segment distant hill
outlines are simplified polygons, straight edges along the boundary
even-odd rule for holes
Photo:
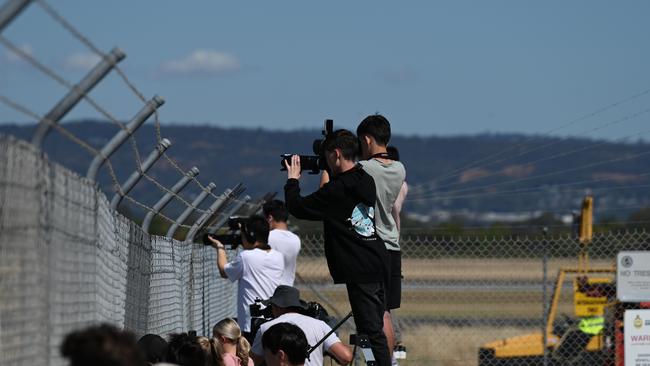
[[[596,213],[601,216],[623,217],[642,206],[650,204],[650,174],[642,174],[650,171],[650,143],[621,144],[583,139],[565,139],[537,136],[494,134],[482,134],[471,136],[441,137],[395,136],[390,143],[400,148],[401,158],[407,168],[407,179],[411,187],[410,197],[423,199],[408,202],[404,209],[410,213],[443,218],[463,214],[479,219],[515,218],[526,213],[547,211],[559,214],[578,209],[584,192],[591,188],[596,198]],[[198,178],[204,185],[211,181],[216,182],[219,192],[241,181],[247,187],[246,193],[256,198],[267,192],[278,192],[281,198],[286,173],[280,171],[280,153],[310,154],[312,141],[320,136],[319,130],[276,131],[198,126],[163,125],[162,135],[174,143],[167,153],[186,170],[195,165],[202,171]],[[92,157],[85,150],[54,131],[46,139],[44,150],[51,159],[84,175]],[[95,121],[65,123],[66,129],[98,149],[119,130],[113,124]],[[127,141],[111,159],[118,181],[123,182],[135,169],[135,159],[131,143]],[[156,130],[148,123],[135,134],[140,156],[144,159],[156,144]],[[163,193],[153,184],[143,179],[131,194],[138,200],[151,206]],[[162,158],[149,174],[169,187],[180,178],[180,174]],[[0,132],[29,140],[34,126],[0,125]],[[109,175],[105,166],[99,177],[100,184],[110,197],[113,191]],[[310,193],[318,183],[314,176],[307,178],[303,185],[303,193]],[[197,186],[191,186],[182,194],[189,201],[198,191]],[[181,207],[176,204],[167,209],[178,212]]]

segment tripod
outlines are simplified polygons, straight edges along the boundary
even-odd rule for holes
[[[376,366],[376,361],[372,352],[371,344],[367,336],[358,334],[358,335],[350,334],[350,344],[354,344],[353,352],[353,356],[350,365],[354,362],[357,346],[361,349],[362,354],[364,357],[367,366]],[[308,355],[312,353],[316,349],[332,334],[346,322],[346,321],[354,315],[350,312],[334,326],[330,332],[329,332],[322,338],[313,346],[308,350]]]

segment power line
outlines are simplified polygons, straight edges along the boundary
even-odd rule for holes
[[[606,164],[616,162],[634,159],[642,156],[650,154],[650,150],[641,153],[623,157],[611,159],[590,164],[584,165],[580,167],[572,168],[529,177],[516,179],[508,181],[495,183],[476,187],[461,189],[443,192],[441,192],[445,194],[452,193],[458,193],[476,190],[486,188],[491,188],[496,186],[500,186],[525,181],[533,180],[566,173],[584,169]],[[407,197],[407,202],[409,199]]]
[[[454,200],[470,198],[474,198],[488,196],[515,196],[524,195],[547,194],[549,193],[542,190],[545,188],[532,188],[530,189],[526,189],[509,191],[493,192],[487,192],[454,196],[445,196],[425,198],[418,198],[411,200],[407,200],[407,202],[419,202],[424,201],[428,202],[433,201],[439,201]],[[623,190],[628,189],[646,188],[650,187],[649,183],[644,185],[622,186],[614,186],[594,188],[580,188],[567,190],[563,191],[563,193],[576,192],[583,192],[587,189],[591,191]]]
[[[493,161],[493,159],[515,149],[524,146],[528,142],[537,138],[536,136],[532,136],[513,146],[508,147],[494,154],[488,156],[456,169],[447,174],[430,181],[431,184],[449,179],[458,175],[465,170],[476,166],[487,161],[483,166],[487,166],[514,158],[511,156],[499,160]],[[578,122],[595,116],[608,110],[639,98],[650,93],[650,89],[648,89],[599,109],[586,115],[573,120],[562,126],[547,131],[541,135],[548,135]],[[606,123],[593,129],[581,132],[582,134],[594,132],[609,126],[623,122],[638,116],[639,115],[634,115]],[[521,152],[514,157],[522,156],[531,152],[560,143],[556,141],[544,145]],[[648,111],[644,111],[639,114],[644,114]]]
[[[581,152],[610,144],[610,142],[603,141],[601,142],[596,142],[588,146],[575,149],[527,162],[520,163],[522,165],[530,165],[545,161],[551,160]],[[618,138],[617,141],[623,141],[631,138],[641,136],[650,133],[650,130],[646,130]],[[494,172],[479,176],[474,180],[472,182],[494,176],[499,174],[499,172],[495,171]],[[442,189],[450,187],[455,187],[463,184],[466,182],[460,182],[436,187],[436,189]],[[650,112],[650,108],[649,108],[637,113],[633,116],[636,116]],[[418,191],[415,195],[425,194],[427,191]],[[432,191],[432,188],[428,189]]]
[[[529,229],[536,228],[540,229],[547,228],[571,228],[571,224],[560,224],[542,225],[538,224],[530,225],[526,224],[514,225],[503,225],[496,223],[490,226],[486,225],[482,226],[464,226],[458,229],[462,231],[483,230],[517,229]],[[416,231],[420,230],[433,231],[452,231],[454,228],[434,227],[420,227],[415,226],[411,227],[402,227],[402,235],[409,235],[408,233],[404,233],[404,231]],[[650,221],[610,221],[612,222],[599,223],[595,223],[594,226],[623,225],[646,224],[650,224]]]
[[[560,153],[533,161],[523,162],[519,165],[528,165],[561,157],[609,144],[609,142],[602,141],[594,143],[586,147],[576,149],[566,152]],[[464,182],[460,182],[436,187],[423,188],[415,194],[426,194],[427,192],[431,192],[437,189],[452,187],[464,184]],[[631,119],[650,112],[650,107],[644,110],[624,117],[616,121],[618,121]],[[649,133],[650,131],[646,130],[622,137],[616,140],[622,141],[634,137]],[[492,172],[477,178],[476,180],[483,179],[499,174],[497,172]],[[520,156],[539,149],[533,149],[516,156]],[[548,147],[560,142],[557,141],[549,144],[542,147]],[[503,159],[494,163],[508,160],[512,158]],[[422,186],[422,184],[415,186],[417,187]],[[489,166],[487,165],[483,167]]]
[[[426,197],[419,197],[411,198],[407,196],[406,202],[429,201],[442,200],[488,196],[511,195],[515,195],[535,193],[542,193],[546,194],[549,189],[590,183],[594,183],[606,181],[610,181],[610,179],[604,178],[587,180],[552,185],[518,189],[506,191],[484,192],[473,193],[462,195],[457,195],[445,196],[445,191],[437,195],[433,195]],[[634,186],[610,186],[594,188],[588,188],[592,190],[600,190],[638,188],[649,186],[650,185],[636,185]],[[644,177],[650,175],[650,171],[642,174],[634,175],[637,177]],[[562,192],[569,192],[582,190],[583,188],[572,190],[566,190]]]

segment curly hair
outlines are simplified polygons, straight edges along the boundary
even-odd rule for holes
[[[61,355],[70,360],[70,366],[94,365],[101,366],[143,366],[147,365],[142,354],[137,346],[135,336],[130,332],[121,330],[114,326],[109,324],[101,324],[72,332],[67,335],[63,341],[60,348]]]

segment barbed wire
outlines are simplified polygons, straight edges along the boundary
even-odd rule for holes
[[[429,183],[432,184],[439,182],[458,175],[458,173],[470,168],[475,167],[480,164],[486,162],[484,166],[488,166],[494,164],[491,160],[508,152],[523,146],[527,143],[537,138],[537,136],[532,136],[513,146],[508,147],[496,153],[458,168],[447,174],[430,181]],[[542,135],[549,135],[576,123],[598,115],[606,111],[624,104],[648,94],[650,94],[650,89],[647,89],[640,92],[608,105],[595,111],[582,116],[570,121],[564,125],[543,132]],[[522,152],[518,156],[526,154],[536,150],[550,146],[551,145],[547,145]],[[619,123],[624,121],[612,121],[609,125]],[[599,127],[595,130],[601,129],[608,125],[606,124]],[[586,131],[590,133],[595,131]]]
[[[108,57],[82,33],[43,0],[36,0],[40,7],[64,28],[96,54],[105,59]],[[596,115],[649,93],[649,89],[609,105],[579,118],[575,119],[560,127],[546,131],[547,134],[560,130],[578,122]],[[193,206],[179,195],[169,190],[152,177],[141,171],[141,161],[135,140],[130,133],[129,135],[136,158],[138,169],[143,175],[148,180],[155,184],[158,188],[171,194],[182,202],[188,207],[198,208]],[[145,96],[128,77],[124,71],[115,63],[114,68],[116,72],[127,86],[141,102],[146,102]],[[502,182],[498,184],[506,184],[558,174],[573,170],[586,168],[582,167],[574,169],[548,173],[540,176],[518,179],[508,182]],[[154,109],[156,140],[160,142],[162,138],[159,116],[158,111]],[[639,113],[598,127],[587,132],[596,131],[610,125],[624,121],[645,113],[650,112],[650,108]],[[186,172],[181,168],[179,163],[172,158],[167,154],[163,152],[163,155],[170,165],[185,176]],[[99,107],[92,99],[90,103],[104,115],[115,122],[122,128],[128,131],[128,129],[106,111],[106,113],[102,113],[103,108]],[[217,200],[220,197],[209,191],[195,176],[190,179],[195,182],[201,190],[206,192]],[[61,78],[57,78],[55,73],[51,73],[48,69],[46,73],[56,80],[63,81],[68,88],[75,88],[75,86],[66,82]],[[565,156],[573,152],[567,152],[542,159],[535,162],[553,159],[561,156]],[[518,156],[555,144],[556,142],[525,152],[521,152]],[[593,164],[589,166],[629,159],[629,157],[622,159],[611,159],[610,161]],[[445,194],[461,192],[466,190],[451,191],[445,192]],[[480,187],[476,187],[466,189],[471,190],[480,189]],[[573,151],[575,152],[585,150],[584,148]],[[440,199],[448,199],[451,197],[447,196]],[[18,47],[13,46],[16,50],[20,51]],[[118,187],[120,183],[114,182]],[[239,202],[235,198],[233,202]],[[418,192],[419,196],[424,193]],[[450,198],[461,198],[459,196]],[[412,201],[418,198],[411,198]],[[637,156],[644,155],[639,153]],[[46,71],[47,67],[42,70]],[[88,97],[84,94],[85,99]],[[488,158],[480,160],[484,161]]]
[[[141,160],[135,140],[127,126],[122,123],[114,116],[91,97],[84,91],[80,89],[74,84],[66,80],[50,68],[45,65],[0,34],[0,42],[14,53],[51,78],[69,90],[80,93],[83,99],[92,106],[95,110],[115,124],[121,129],[127,133],[132,144],[136,160],[140,166],[141,164]],[[108,62],[112,62],[106,55],[101,55]]]
[[[9,49],[20,57],[27,61],[33,66],[66,88],[79,92],[84,100],[88,102],[92,107],[127,133],[136,161],[136,167],[143,177],[152,183],[164,192],[171,194],[175,198],[181,201],[185,206],[190,207],[201,212],[206,212],[194,206],[178,194],[170,190],[154,178],[144,172],[142,169],[141,159],[135,138],[129,129],[91,97],[72,83],[66,80],[50,68],[15,45],[4,36],[0,35],[0,41]],[[39,0],[38,3],[56,20],[76,37],[103,59],[110,61],[106,54],[102,52],[68,22],[44,2]],[[145,96],[138,92],[134,85],[127,80],[125,81],[136,93],[141,100],[146,103]],[[167,156],[168,161],[185,177],[186,173],[173,160]],[[115,176],[114,172],[111,173],[114,185],[121,188]],[[202,190],[207,191],[206,187],[193,177],[191,177],[200,187]],[[49,125],[56,126],[58,131],[63,131],[59,124],[49,121]],[[139,206],[152,211],[148,206],[136,201]],[[209,192],[216,200],[220,197],[210,192]],[[81,139],[70,139],[77,143],[81,142]],[[117,65],[112,61],[113,68],[117,69]],[[129,197],[125,195],[120,192],[123,197]],[[109,160],[105,157],[103,157],[105,161]],[[157,129],[159,135],[160,128]]]
[[[107,57],[92,41],[68,21],[44,0],[36,0],[40,7],[65,29],[97,55],[104,58]],[[146,103],[147,100],[145,96],[128,77],[124,71],[118,65],[114,65],[114,69],[126,85],[140,101]],[[153,111],[154,118],[155,132],[157,143],[162,141],[161,125],[158,110]],[[164,151],[162,155],[173,168],[183,175],[185,175],[185,171],[181,168],[179,163],[172,158]],[[215,199],[220,198],[212,192],[195,177],[190,177],[193,182],[203,191]],[[239,200],[235,198],[236,203]]]
[[[170,190],[142,170],[142,164],[140,155],[137,147],[137,143],[131,131],[115,117],[102,107],[93,99],[88,94],[77,88],[77,86],[66,80],[50,68],[46,66],[8,40],[4,36],[0,35],[0,42],[9,48],[18,55],[26,60],[35,67],[70,90],[74,90],[80,92],[85,100],[99,112],[126,132],[136,159],[136,167],[143,177],[151,182],[164,192],[171,194],[176,198],[182,202],[188,207],[195,207],[180,195]],[[181,169],[177,166],[179,172],[185,177],[186,172]],[[207,190],[207,188],[199,184],[202,190]],[[199,183],[194,177],[190,177],[196,182]],[[100,55],[106,59],[105,54]],[[213,197],[219,198],[213,194]]]
[[[184,225],[165,215],[161,212],[157,212],[152,208],[141,202],[136,200],[125,193],[122,189],[119,183],[114,169],[110,160],[98,150],[87,143],[59,124],[44,117],[6,96],[0,94],[0,102],[22,114],[39,121],[43,121],[61,133],[62,135],[86,150],[92,155],[101,157],[105,162],[108,168],[110,177],[115,188],[119,195],[138,206],[146,211],[154,213],[170,223],[186,228],[192,228],[188,225]],[[190,204],[189,207],[195,207]]]
[[[117,125],[128,134],[136,160],[136,166],[138,171],[142,173],[144,177],[165,192],[171,194],[189,207],[193,207],[187,200],[165,187],[142,170],[142,164],[135,138],[127,126],[118,121],[114,116],[103,108],[93,99],[75,85],[66,80],[50,68],[46,66],[27,53],[22,50],[2,35],[0,35],[0,42],[25,60],[44,73],[70,90],[74,90],[82,94],[83,99],[84,99],[99,112]],[[47,123],[51,126],[57,126],[57,131],[64,129],[57,123],[51,120]],[[116,186],[120,185],[115,176]],[[71,140],[79,143],[79,138]],[[107,161],[107,157],[103,156],[101,157]],[[38,120],[44,119],[44,117]]]

